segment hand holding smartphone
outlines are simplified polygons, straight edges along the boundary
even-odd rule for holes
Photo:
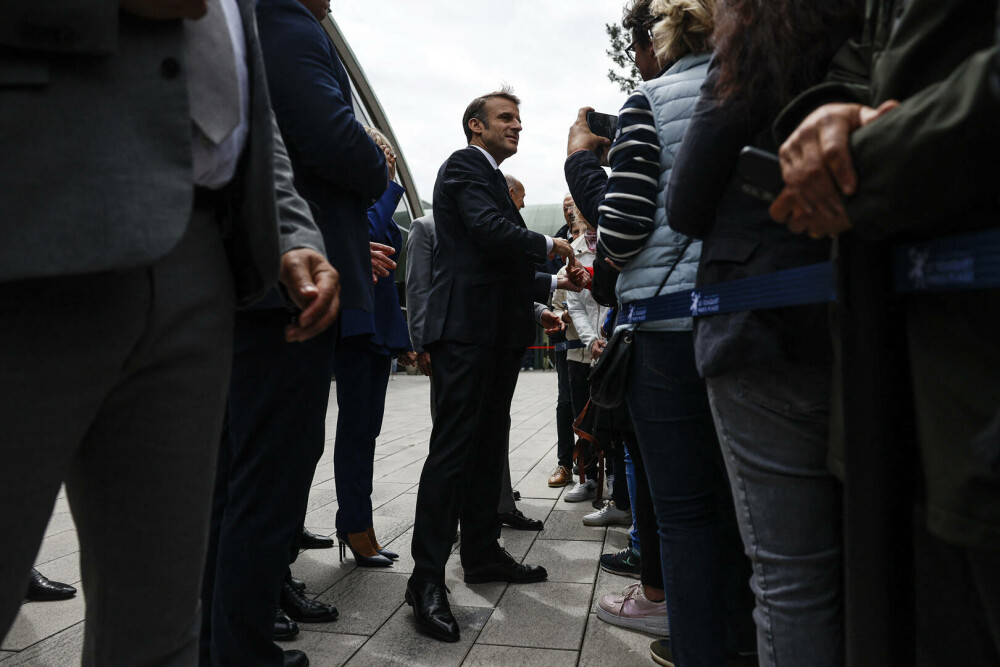
[[[785,187],[778,155],[750,146],[746,146],[741,150],[737,167],[737,175],[741,183],[741,191],[750,196],[768,202],[773,201]]]

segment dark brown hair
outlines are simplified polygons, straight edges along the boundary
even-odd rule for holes
[[[513,94],[513,89],[507,85],[503,85],[500,90],[492,92],[477,98],[470,103],[463,114],[463,129],[468,142],[471,142],[473,134],[469,126],[469,122],[472,118],[476,118],[482,122],[484,126],[488,127],[488,123],[485,117],[484,108],[486,104],[490,99],[497,98],[507,99],[520,107],[520,99]]]
[[[639,34],[643,40],[650,40],[649,31],[654,18],[650,11],[651,0],[632,0],[627,3],[623,9],[622,27],[629,32],[639,28]],[[644,45],[649,46],[650,41],[646,41]]]
[[[747,110],[757,119],[772,118],[799,93],[822,80],[834,54],[847,39],[860,31],[863,17],[863,2],[859,0],[826,0],[822,3],[811,0],[719,0],[716,5],[714,42],[716,63],[720,70],[715,92],[725,104],[734,103]]]

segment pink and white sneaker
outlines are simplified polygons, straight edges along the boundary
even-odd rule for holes
[[[620,595],[605,595],[598,601],[597,617],[610,624],[663,637],[669,637],[669,626],[665,602],[652,602],[645,595],[641,583],[635,583],[626,587]]]

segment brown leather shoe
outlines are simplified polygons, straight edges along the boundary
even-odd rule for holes
[[[564,487],[572,481],[572,473],[568,467],[560,465],[556,468],[548,479],[548,486],[553,488]]]

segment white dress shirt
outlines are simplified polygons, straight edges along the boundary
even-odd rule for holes
[[[231,181],[235,173],[239,159],[247,140],[249,129],[249,74],[246,62],[246,42],[239,8],[235,0],[220,0],[231,39],[239,87],[240,119],[236,128],[218,144],[213,144],[192,122],[193,134],[193,172],[195,184],[201,186],[213,189],[221,188]],[[199,65],[188,60],[188,67]]]

